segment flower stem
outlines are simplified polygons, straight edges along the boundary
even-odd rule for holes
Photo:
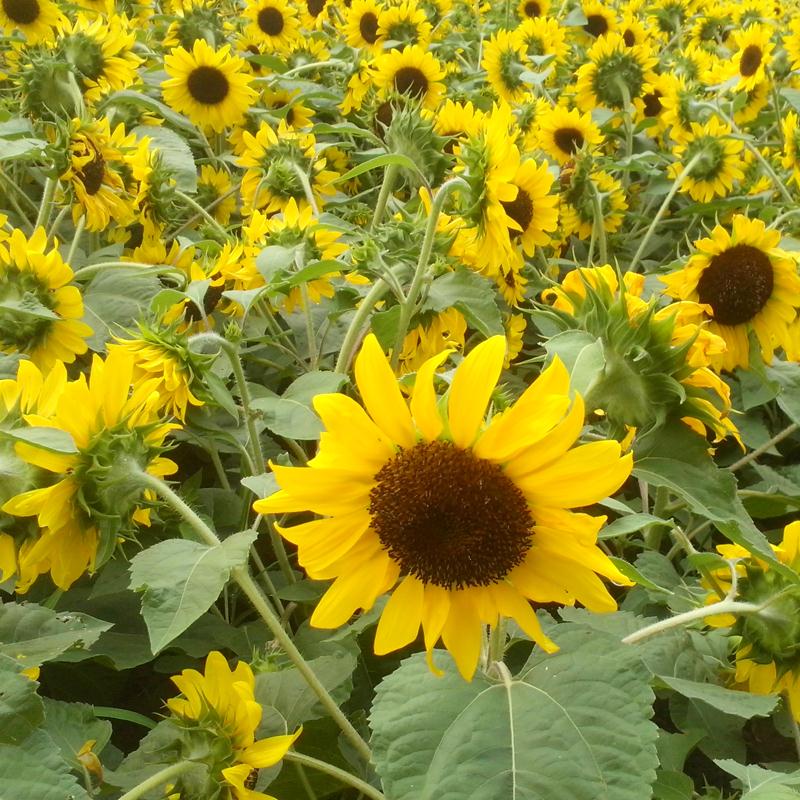
[[[74,272],[73,279],[89,277],[106,269],[127,269],[147,271],[151,271],[153,275],[169,275],[180,279],[179,285],[185,285],[186,281],[186,275],[176,268],[165,264],[156,265],[142,262],[112,261],[88,265],[79,269]]]
[[[688,611],[651,624],[623,638],[621,643],[628,644],[635,644],[661,632],[712,616],[722,614],[755,614],[763,611],[767,604],[757,604],[745,602],[740,602],[727,598],[716,603]]]
[[[119,798],[119,800],[137,800],[158,787],[169,782],[193,766],[193,763],[189,761],[183,761],[173,764],[161,770],[135,786]]]
[[[228,235],[224,228],[220,225],[214,217],[210,214],[192,198],[179,190],[175,189],[175,194],[189,206],[193,210],[205,220],[217,233],[225,239],[227,239]]]
[[[314,692],[322,704],[351,743],[368,763],[372,757],[369,746],[346,717],[317,677],[282,626],[259,587],[254,581],[246,567],[236,567],[231,570],[231,577],[237,583],[267,626],[278,643]],[[139,469],[136,476],[142,485],[153,490],[175,510],[193,529],[204,542],[213,547],[220,545],[220,541],[212,529],[162,480]]]
[[[445,182],[439,189],[432,201],[422,246],[409,290],[404,302],[401,304],[397,332],[391,358],[392,369],[396,369],[409,323],[415,308],[432,252],[439,215],[446,199],[455,188],[467,185],[463,178],[457,177]]]
[[[377,789],[355,776],[335,766],[299,752],[290,750],[284,755],[284,760],[309,767],[337,779],[341,782],[358,790],[364,796],[376,800],[386,800],[385,795]]]
[[[800,429],[800,424],[796,423],[792,423],[785,428],[769,440],[760,446],[732,464],[727,469],[732,472],[739,470],[742,467],[755,460],[768,451],[771,447],[780,442]]]
[[[382,220],[385,212],[388,201],[394,187],[399,170],[399,166],[394,163],[390,163],[385,170],[384,176],[372,219],[370,230],[374,230]]]
[[[67,264],[71,264],[80,242],[86,223],[86,215],[84,214],[79,219],[76,225],[72,240],[65,260]]]
[[[41,226],[46,227],[49,219],[53,200],[58,181],[48,177],[44,186],[42,197],[37,216],[34,226],[34,230]]]
[[[604,226],[604,217],[602,209],[602,200],[597,185],[592,182],[592,201],[594,216],[593,225],[594,223],[593,236],[596,230],[596,238],[599,248],[600,265],[604,265],[608,263],[607,243]]]
[[[684,181],[689,175],[703,155],[702,153],[698,153],[688,162],[675,179],[670,189],[647,230],[630,264],[629,271],[635,272],[638,264],[658,225]]]
[[[390,289],[389,283],[382,279],[378,279],[373,285],[358,307],[351,321],[343,341],[335,367],[334,372],[344,374],[348,373],[354,352],[360,341],[366,323],[374,307]]]

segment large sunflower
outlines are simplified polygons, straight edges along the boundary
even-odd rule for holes
[[[716,225],[710,237],[696,241],[694,245],[698,252],[691,257],[684,268],[661,278],[666,285],[665,293],[674,298],[698,302],[707,307],[708,330],[724,339],[728,350],[711,360],[716,369],[733,369],[738,366],[748,368],[750,348],[748,334],[751,329],[755,332],[765,361],[769,362],[775,349],[787,345],[788,327],[800,306],[800,283],[794,258],[778,248],[781,233],[766,228],[764,221],[735,214],[732,221],[732,232]]]
[[[255,40],[272,51],[280,51],[300,34],[300,29],[296,9],[284,0],[252,0],[247,6],[243,16],[250,21],[246,32]]]
[[[535,246],[546,245],[550,240],[549,233],[556,231],[558,216],[558,196],[549,194],[554,180],[545,163],[537,164],[532,158],[522,161],[512,181],[518,190],[514,200],[502,202],[505,212],[517,224],[509,227],[511,239],[518,242],[527,255],[533,255]]]
[[[50,0],[1,0],[0,5],[0,28],[10,35],[17,31],[22,32],[29,43],[52,40],[53,36],[53,29],[63,18],[58,6]]]
[[[445,74],[440,62],[426,49],[418,45],[409,45],[400,50],[394,49],[376,58],[374,62],[374,85],[386,95],[404,95],[418,100],[425,109],[435,110],[441,102],[445,89],[443,81]]]
[[[38,227],[28,240],[20,229],[14,229],[9,239],[0,244],[0,297],[4,307],[0,322],[0,351],[11,353],[24,353],[39,367],[47,371],[58,361],[72,363],[76,356],[87,352],[86,338],[92,334],[92,329],[80,321],[85,310],[79,288],[69,285],[73,275],[71,268],[64,263],[56,247],[48,248],[46,231]]]
[[[574,158],[576,152],[586,146],[594,148],[602,144],[603,136],[589,113],[582,114],[576,109],[568,110],[562,106],[556,106],[541,115],[538,120],[538,146],[561,165]]]
[[[230,56],[230,47],[226,45],[216,52],[205,40],[199,39],[194,42],[191,53],[182,47],[174,48],[164,59],[164,67],[170,78],[161,84],[164,101],[173,109],[185,114],[198,126],[220,132],[229,126],[241,122],[251,104],[255,101],[257,94],[250,86],[250,78],[244,61],[237,56]]]
[[[325,426],[317,456],[304,468],[272,466],[281,491],[253,505],[259,513],[315,512],[327,518],[279,529],[282,535],[298,546],[298,559],[312,578],[335,580],[313,612],[312,625],[325,628],[342,626],[357,609],[370,609],[381,594],[392,592],[376,631],[375,652],[381,655],[414,642],[421,625],[428,653],[441,637],[465,679],[471,679],[478,664],[484,624],[496,624],[500,616],[512,617],[532,639],[551,652],[556,646],[545,636],[529,603],[582,604],[596,612],[615,611],[616,605],[597,573],[623,585],[629,583],[595,544],[604,519],[572,511],[613,494],[630,474],[632,462],[614,441],[599,441],[570,449],[582,430],[585,409],[579,395],[570,403],[568,372],[556,359],[509,410],[483,421],[503,364],[507,344],[502,336],[494,337],[477,346],[456,369],[445,404],[436,395],[433,378],[447,351],[427,361],[417,373],[409,408],[376,338],[369,335],[355,363],[355,376],[364,406],[341,394],[317,396],[314,405]]]

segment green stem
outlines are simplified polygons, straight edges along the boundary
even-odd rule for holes
[[[152,729],[156,727],[156,723],[152,720],[136,712],[133,712],[126,709],[121,709],[113,707],[97,706],[93,706],[92,709],[95,716],[103,718],[121,720],[134,723],[148,729]]]
[[[794,433],[800,428],[800,424],[796,423],[792,423],[759,447],[744,456],[728,467],[729,471],[733,472],[738,470],[742,467],[755,460],[769,450],[775,445]]]
[[[152,790],[156,789],[165,784],[169,783],[175,778],[193,766],[193,763],[189,761],[183,761],[169,766],[161,770],[137,785],[120,797],[119,800],[137,800],[147,794]]]
[[[385,212],[388,201],[394,187],[399,170],[399,165],[392,163],[387,166],[376,204],[370,227],[370,230],[374,230],[382,220]]]
[[[227,239],[228,235],[224,228],[218,223],[216,219],[206,211],[206,209],[199,205],[195,200],[179,190],[176,189],[174,193],[199,215],[223,238]]]
[[[52,203],[58,181],[49,177],[46,180],[36,220],[34,224],[34,229],[40,227],[46,227],[49,220]]]
[[[496,624],[491,629],[489,643],[489,666],[495,663],[503,661],[506,641],[506,621],[504,617],[500,615]]]
[[[660,547],[663,534],[663,529],[661,525],[654,524],[647,527],[644,534],[644,541],[648,549],[658,551]],[[653,515],[663,519],[664,512],[669,500],[669,492],[666,487],[660,486],[656,488],[656,492],[653,510]]]
[[[231,576],[248,598],[279,644],[342,731],[368,763],[372,757],[370,748],[346,717],[300,653],[274,613],[268,601],[245,567],[236,567],[231,570]],[[220,541],[212,529],[166,483],[131,464],[136,471],[136,476],[142,485],[153,490],[175,510],[193,529],[204,542],[212,547],[220,546]]]
[[[299,286],[301,295],[305,320],[305,324],[309,361],[309,366],[312,371],[317,369],[318,356],[316,344],[316,339],[307,284],[304,282]]]
[[[302,185],[306,199],[310,206],[314,217],[319,217],[319,211],[308,176],[298,164],[293,161],[292,166]]]
[[[86,223],[86,217],[84,213],[79,219],[76,225],[72,240],[65,260],[67,264],[71,264],[80,242]]]
[[[439,215],[445,201],[453,190],[459,186],[467,186],[463,178],[457,177],[445,182],[438,191],[432,201],[422,246],[409,290],[405,300],[400,306],[400,311],[397,332],[391,358],[391,366],[396,369],[409,323],[415,308],[423,282],[433,248]]]
[[[374,307],[390,289],[389,283],[382,279],[378,279],[373,285],[356,310],[344,338],[335,367],[334,372],[344,374],[348,373],[353,355],[361,339],[365,325]]]
[[[62,221],[71,210],[69,205],[65,205],[59,212],[50,228],[48,235],[48,240],[53,240]]]
[[[602,209],[602,200],[597,185],[592,182],[592,200],[594,215],[594,221],[593,236],[596,230],[596,236],[599,248],[600,264],[605,266],[608,262],[607,243],[604,226],[604,217]]]
[[[703,155],[702,153],[698,153],[689,161],[677,176],[674,181],[640,243],[629,267],[629,271],[635,272],[639,262],[647,247],[658,225],[684,181],[690,174]]]
[[[354,788],[372,800],[386,800],[385,795],[376,788],[348,772],[328,763],[290,749],[283,758],[285,760],[314,769],[338,780],[342,783]]]
[[[785,150],[785,140],[781,123],[782,119],[780,104],[780,98],[774,74],[771,69],[767,68],[765,70],[770,83],[772,96],[777,124],[778,134],[780,141],[781,150]]]
[[[237,193],[241,187],[240,182],[222,195],[218,197],[204,209],[206,214],[229,197]],[[171,239],[177,237],[178,234],[198,220],[204,218],[205,214],[197,213],[184,222],[165,238]]]

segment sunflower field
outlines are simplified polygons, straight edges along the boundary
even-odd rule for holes
[[[800,800],[800,0],[177,0],[0,0],[0,800]]]

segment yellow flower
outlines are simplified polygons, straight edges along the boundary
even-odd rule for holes
[[[59,6],[50,0],[16,0],[12,2],[0,3],[0,27],[8,34],[12,34],[17,30],[23,33],[28,42],[33,43],[52,40],[54,36],[53,28],[59,24],[63,18]]]
[[[92,328],[80,321],[84,314],[83,301],[78,287],[69,285],[73,276],[72,270],[61,258],[56,245],[49,249],[45,230],[39,227],[28,240],[20,229],[15,229],[7,240],[0,244],[0,299],[5,306],[0,317],[0,351],[8,353],[24,353],[40,368],[47,371],[58,361],[71,363],[88,349],[85,339],[92,335]]]
[[[346,42],[352,47],[361,48],[375,53],[380,52],[383,40],[378,31],[378,21],[383,7],[374,0],[354,0],[346,12],[344,32]]]
[[[425,48],[417,44],[405,46],[402,50],[394,49],[377,57],[373,63],[374,76],[373,83],[382,92],[384,97],[399,95],[417,99],[424,109],[435,110],[439,105],[445,90],[443,82],[444,72],[441,63]]]
[[[593,38],[599,38],[617,29],[617,20],[613,9],[599,0],[585,0],[582,4],[582,10],[587,22],[582,26],[584,31]]]
[[[284,0],[250,0],[243,15],[249,22],[247,33],[255,41],[266,46],[269,51],[282,52],[288,44],[300,35],[299,23],[296,9]]]
[[[554,180],[545,163],[538,164],[532,159],[526,159],[521,162],[511,183],[518,188],[515,200],[502,202],[503,208],[514,224],[509,226],[511,241],[518,242],[525,254],[532,256],[536,245],[543,246],[550,241],[549,233],[556,231],[558,216],[558,196],[549,193]]]
[[[381,10],[378,16],[378,25],[377,34],[381,41],[389,41],[398,42],[404,45],[418,45],[425,49],[430,40],[432,27],[427,18],[423,9],[419,8],[415,0],[402,0]]]
[[[589,113],[582,114],[576,109],[568,110],[562,106],[556,106],[542,114],[538,119],[538,146],[549,156],[556,160],[561,165],[574,158],[575,154],[586,146],[591,149],[597,149],[603,142],[603,136]]]
[[[665,293],[673,298],[698,302],[704,306],[709,331],[719,336],[726,342],[727,350],[711,359],[714,368],[731,370],[738,366],[749,367],[749,331],[755,331],[765,362],[769,362],[776,348],[785,346],[788,341],[788,325],[794,319],[800,303],[800,280],[794,258],[778,248],[780,233],[776,230],[768,230],[763,221],[735,214],[731,232],[718,225],[713,230],[710,237],[696,241],[694,245],[698,252],[691,256],[684,268],[661,278],[666,285]]]
[[[734,31],[732,36],[736,49],[727,70],[728,77],[739,77],[738,88],[745,91],[751,91],[761,82],[765,80],[765,71],[770,61],[773,48],[771,40],[771,30],[767,25],[749,25],[745,30]]]
[[[550,0],[520,0],[517,10],[518,16],[522,20],[542,18],[546,17],[550,10]]]
[[[418,371],[424,363],[445,350],[454,350],[459,351],[464,347],[467,324],[462,314],[454,307],[437,314],[424,325],[420,325],[408,332],[404,340],[399,361],[399,373],[406,374]]]
[[[781,122],[782,133],[783,131],[784,146],[781,161],[783,167],[792,171],[791,178],[797,186],[800,186],[800,124],[798,124],[798,115],[793,111],[788,111]]]
[[[175,48],[164,57],[164,67],[170,78],[161,84],[164,100],[171,108],[188,116],[191,121],[201,127],[221,132],[227,127],[241,122],[257,95],[250,85],[250,78],[243,60],[237,56],[231,56],[228,44],[216,51],[202,38],[194,42],[191,53],[182,47]]]
[[[510,104],[518,103],[527,95],[528,87],[520,77],[522,72],[529,67],[526,55],[525,44],[517,31],[499,30],[484,44],[481,65],[487,74],[487,81],[498,98]]]
[[[229,752],[220,760],[211,765],[225,782],[236,800],[275,800],[248,787],[248,779],[253,771],[273,766],[281,760],[302,732],[302,727],[293,734],[255,740],[255,734],[262,718],[262,707],[254,698],[255,679],[250,666],[241,660],[232,671],[220,651],[212,651],[206,658],[204,674],[190,668],[171,678],[183,696],[167,700],[167,706],[174,716],[188,729],[199,727],[213,732],[215,736],[229,745]]]
[[[597,574],[627,586],[627,581],[596,545],[597,534],[605,519],[571,511],[601,500],[617,490],[631,472],[631,456],[621,457],[618,442],[601,441],[572,448],[584,424],[584,404],[578,395],[570,402],[568,373],[559,360],[554,361],[508,410],[483,421],[506,355],[505,337],[493,337],[473,349],[456,370],[445,402],[436,395],[433,378],[447,351],[427,361],[419,370],[408,406],[376,338],[369,334],[355,362],[355,376],[364,407],[342,394],[319,395],[313,403],[325,426],[317,456],[304,468],[272,466],[280,491],[253,505],[258,513],[317,512],[326,518],[279,529],[282,535],[298,546],[298,560],[312,578],[335,580],[313,612],[311,623],[327,629],[343,625],[358,608],[369,610],[381,594],[392,592],[376,630],[375,653],[383,654],[410,644],[422,629],[429,654],[440,637],[466,680],[472,677],[478,664],[484,624],[496,624],[500,615],[512,617],[529,636],[549,652],[556,648],[543,632],[529,603],[583,604],[595,612],[614,611],[616,604]]]
[[[237,198],[228,172],[214,167],[208,164],[201,165],[198,179],[196,200],[198,204],[207,210],[211,216],[224,226],[229,223],[231,215],[236,209]]]
[[[581,239],[587,239],[591,236],[596,217],[593,197],[596,193],[600,195],[603,228],[606,233],[612,233],[618,230],[622,224],[628,206],[622,185],[619,181],[605,171],[596,171],[583,178],[574,177],[570,185],[562,194],[562,200],[559,211],[563,235],[574,235]]]

